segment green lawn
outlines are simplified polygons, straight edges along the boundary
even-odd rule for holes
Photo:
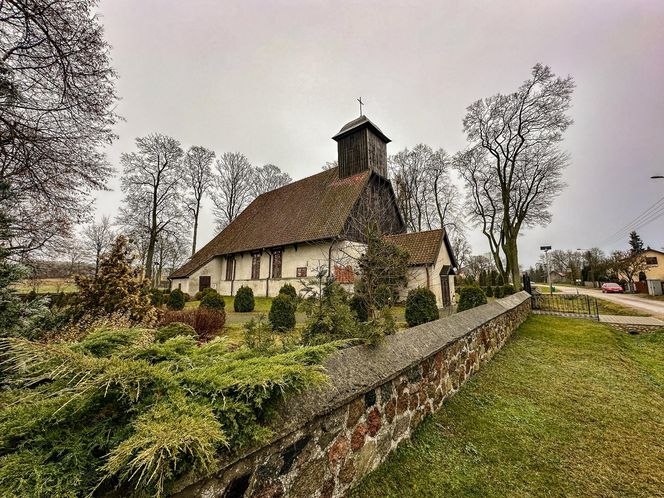
[[[612,315],[635,316],[652,316],[648,313],[631,307],[626,306],[603,299],[597,298],[598,308],[600,314]]]
[[[251,312],[238,313],[234,311],[234,296],[224,296],[226,315],[226,328],[230,332],[244,328],[243,325],[253,318],[257,319],[263,315],[266,319],[269,312],[273,298],[267,297],[255,297],[255,309]],[[392,311],[398,327],[403,328],[407,327],[404,315],[405,310],[403,305],[398,305],[393,307]],[[296,321],[298,325],[305,323],[306,317],[304,313],[296,312]],[[190,301],[185,304],[185,308],[195,308],[199,306],[200,301]]]
[[[354,497],[385,497],[572,496],[663,496],[664,489],[664,332],[631,336],[594,322],[546,316],[531,316],[499,354],[436,414],[428,418],[416,431],[412,440],[401,447],[354,491]]]

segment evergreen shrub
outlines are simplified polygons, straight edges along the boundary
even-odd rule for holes
[[[296,300],[298,296],[295,288],[293,285],[286,283],[280,288],[279,293],[280,294],[284,294]]]
[[[225,303],[224,298],[220,294],[213,290],[210,292],[204,292],[200,301],[199,307],[204,308],[211,309],[219,311],[224,311],[225,307]]]
[[[174,289],[170,294],[167,301],[167,307],[171,310],[180,310],[184,309],[186,300],[185,294],[179,289]]]
[[[250,287],[242,286],[237,291],[234,301],[234,312],[250,312],[254,310],[255,306],[255,301],[253,292]]]
[[[198,335],[195,329],[190,325],[179,322],[173,322],[157,329],[155,336],[155,342],[163,342],[174,337],[181,336],[197,337]]]
[[[360,322],[364,322],[368,321],[368,307],[365,299],[362,295],[354,294],[351,298],[349,302],[350,309],[352,310],[355,315],[356,319]]]
[[[295,327],[296,320],[295,315],[296,306],[293,298],[285,294],[280,293],[278,296],[273,299],[268,316],[273,331],[283,332],[291,330]]]
[[[459,304],[457,310],[459,312],[467,310],[487,303],[486,296],[480,287],[474,286],[465,286],[460,289],[460,293]]]
[[[411,327],[435,320],[439,318],[439,313],[435,296],[431,290],[424,288],[411,289],[407,296],[405,308],[405,318],[409,326]]]

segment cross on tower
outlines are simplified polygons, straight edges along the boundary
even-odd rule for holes
[[[360,110],[360,116],[362,116],[363,115],[362,110],[362,106],[365,104],[362,102],[362,98],[361,97],[357,99],[355,99],[359,102]]]

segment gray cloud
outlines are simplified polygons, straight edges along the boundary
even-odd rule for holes
[[[318,172],[322,164],[335,158],[337,148],[330,138],[344,123],[357,116],[357,96],[366,101],[365,113],[392,138],[389,153],[422,142],[454,152],[465,146],[461,123],[467,105],[478,98],[515,89],[527,77],[534,62],[549,64],[557,74],[572,74],[578,83],[572,112],[575,122],[564,142],[573,159],[565,176],[570,188],[555,202],[551,226],[526,232],[521,241],[521,260],[527,266],[537,259],[541,242],[560,248],[586,247],[600,242],[664,194],[664,184],[649,180],[650,174],[664,174],[664,1],[512,1],[508,2],[298,1],[245,1],[239,2],[152,0],[103,0],[99,8],[112,46],[114,63],[121,76],[117,87],[123,99],[118,110],[127,120],[118,127],[120,139],[109,148],[109,159],[118,166],[120,152],[132,150],[134,137],[157,131],[175,136],[185,145],[200,144],[220,152],[241,150],[256,164],[272,162],[297,179]],[[112,191],[97,195],[100,213],[115,214],[122,197],[115,178]],[[663,217],[641,230],[645,242],[655,247],[664,246]],[[203,244],[215,234],[208,201],[200,237]],[[475,252],[486,252],[486,245],[480,233],[470,236]],[[607,250],[626,244],[626,240],[605,244]]]

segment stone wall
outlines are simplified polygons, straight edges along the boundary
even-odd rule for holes
[[[427,415],[441,408],[445,399],[451,396],[501,348],[512,333],[526,318],[530,310],[530,297],[524,291],[510,297],[390,336],[377,347],[359,346],[340,351],[331,356],[325,364],[330,382],[319,389],[313,389],[288,401],[275,424],[275,436],[271,443],[224,460],[219,471],[210,477],[189,476],[178,483],[175,489],[178,497],[288,497],[329,498],[343,496],[364,476],[379,465],[400,442],[406,439]]]

